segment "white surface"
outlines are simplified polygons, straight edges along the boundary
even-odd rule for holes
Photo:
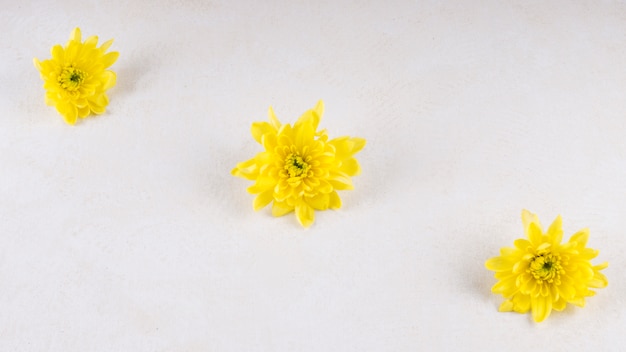
[[[64,1],[59,3],[3,1],[0,12],[2,40],[0,104],[0,351],[335,351],[500,350],[623,350],[626,321],[625,242],[626,212],[626,4],[612,1],[519,2],[507,5],[498,1],[460,2],[384,2],[314,1],[305,3],[274,1],[262,6],[250,1]],[[281,121],[290,122],[323,98],[327,109],[321,124],[332,136],[349,135],[364,137],[369,143],[358,156],[364,172],[353,179],[356,190],[341,193],[344,209],[317,213],[316,223],[308,230],[301,229],[293,216],[273,219],[267,210],[254,213],[247,181],[230,176],[229,170],[261,149],[248,132],[251,122],[265,120],[268,106],[273,105]],[[483,262],[522,235],[520,213],[523,207],[537,213],[545,226],[561,213],[567,237],[583,227],[591,227],[590,247],[601,250],[594,263],[609,261],[609,284],[582,309],[571,307],[538,325],[527,315],[497,313],[502,298],[489,292],[495,280]],[[31,58],[47,59],[52,45],[66,42],[74,26],[81,26],[83,34],[116,39],[111,49],[121,53],[113,68],[119,75],[107,113],[72,127],[43,102],[44,90]]]

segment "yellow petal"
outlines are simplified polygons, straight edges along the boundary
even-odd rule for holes
[[[35,67],[40,71],[42,71],[41,62],[36,58],[34,58],[33,61]]]
[[[328,209],[329,205],[329,198],[328,194],[317,194],[316,196],[312,197],[307,197],[305,198],[305,202],[309,204],[311,206],[316,210],[324,210]]]
[[[332,209],[337,209],[341,208],[342,202],[341,204],[341,200],[337,192],[336,191],[332,191],[334,192],[329,193],[329,208]]]
[[[552,297],[539,296],[531,298],[531,305],[532,315],[535,322],[541,322],[547,318],[550,315],[552,307]]]
[[[353,142],[352,150],[352,154],[356,154],[358,152],[363,149],[366,144],[366,140],[363,138],[356,137],[352,137],[351,140],[352,144]]]
[[[497,272],[508,271],[512,270],[512,263],[509,261],[500,256],[498,257],[493,257],[489,259],[485,262],[485,267],[489,270]]]
[[[515,276],[510,277],[501,280],[494,285],[491,289],[493,293],[500,293],[505,295],[505,296],[513,293],[516,289],[516,283]]]
[[[64,62],[65,56],[65,52],[62,46],[60,45],[56,45],[52,47],[51,51],[52,59],[57,62],[60,63]]]
[[[76,106],[72,104],[63,102],[56,105],[57,109],[61,114],[66,122],[67,123],[71,125],[73,125],[77,122],[78,112]]]
[[[275,128],[273,129],[279,130],[281,126],[281,124],[279,120],[277,118],[272,107],[270,106],[268,110],[269,120],[270,118],[270,124]]]
[[[529,311],[530,309],[531,304],[531,300],[530,296],[518,293],[519,294],[516,294],[512,300],[513,302],[513,310],[518,313],[525,313]]]
[[[316,188],[316,191],[321,193],[325,193],[325,194],[329,193],[333,191],[333,187],[330,182],[329,182],[325,180],[321,179],[319,180],[319,184]]]
[[[353,176],[360,174],[361,170],[358,161],[354,158],[350,158],[343,161],[341,166],[339,170],[340,171],[348,175]]]
[[[84,45],[89,46],[97,47],[98,37],[96,36],[91,36],[87,38],[87,39],[84,43]]]
[[[76,27],[72,32],[71,37],[70,35],[70,40],[74,40],[80,42],[81,42],[81,32],[80,28]]]
[[[335,157],[341,160],[346,159],[351,157],[358,152],[364,147],[366,143],[365,139],[361,138],[343,136],[333,139],[327,143],[335,148]]]
[[[331,175],[331,178],[327,181],[337,190],[350,190],[354,189],[351,179],[347,175],[338,173],[334,173],[336,174]]]
[[[232,176],[242,177],[251,180],[255,180],[258,176],[258,167],[256,163],[256,159],[252,158],[244,162],[238,163],[237,165],[231,172]]]
[[[300,202],[295,206],[295,210],[297,218],[300,224],[304,227],[310,227],[313,223],[315,218],[314,209],[310,206],[304,202]]]
[[[309,125],[313,128],[315,129],[316,124],[315,122],[316,116],[313,112],[313,110],[308,110],[300,116],[296,122],[293,127],[295,128],[300,125]]]
[[[514,241],[515,248],[516,247],[525,252],[527,252],[532,245],[528,240],[524,239],[518,239]]]
[[[560,298],[554,302],[552,308],[557,311],[562,311],[566,306],[566,300],[561,297],[562,298]]]
[[[566,300],[570,303],[580,307],[584,307],[586,302],[585,301],[584,297],[577,297],[575,298],[570,300]]]
[[[294,127],[295,137],[295,144],[297,148],[301,150],[310,145],[314,138],[315,134],[315,130],[311,121],[301,123],[297,123]]]
[[[272,211],[272,215],[276,217],[282,216],[289,213],[294,210],[294,206],[290,206],[285,202],[281,202],[275,201],[273,202]]]
[[[247,188],[247,191],[252,194],[260,193],[264,192],[268,190],[273,190],[276,185],[277,181],[275,178],[265,176],[261,176],[256,179],[256,180],[255,184]]]
[[[536,222],[539,226],[541,229],[541,226],[538,218],[537,215],[523,208],[522,213],[522,218],[524,229],[526,232],[528,228],[532,222]]]
[[[536,222],[531,222],[528,227],[527,230],[527,235],[529,239],[533,246],[539,246],[542,242],[542,234],[541,229],[539,226]]]
[[[317,130],[319,122],[321,119],[323,115],[324,111],[324,104],[322,100],[319,100],[317,104],[313,110],[314,112],[317,116],[317,123],[313,126],[315,127],[313,128]]]
[[[112,87],[116,84],[116,74],[112,71],[104,71],[101,76],[102,82],[103,83],[102,88],[105,91]]]
[[[99,49],[103,52],[107,50],[112,44],[113,43],[113,39],[110,39],[102,44]]]
[[[555,245],[557,245],[561,243],[562,238],[563,234],[562,225],[562,219],[560,215],[559,215],[550,226],[548,230],[547,235],[550,239],[551,243]]]
[[[608,280],[605,275],[596,270],[595,271],[595,266],[594,269],[594,274],[593,278],[589,281],[588,285],[591,287],[598,288],[603,288],[607,286],[608,286]]]
[[[585,228],[572,235],[569,241],[570,242],[576,242],[578,247],[584,247],[586,244],[588,240],[589,234],[589,229]]]
[[[112,65],[117,60],[119,56],[119,52],[111,52],[106,54],[101,58],[99,62],[103,67],[105,69]]]
[[[262,144],[262,139],[263,135],[273,132],[275,133],[277,132],[276,130],[270,123],[266,122],[254,122],[251,127],[251,133],[254,139],[260,144]]]
[[[273,200],[273,189],[271,189],[266,191],[259,194],[255,199],[253,203],[253,207],[255,211],[257,211],[263,208]]]
[[[608,267],[609,266],[608,262],[604,262],[604,263],[596,265],[593,267],[595,271],[596,270],[602,270]]]
[[[90,112],[90,109],[88,105],[81,107],[78,108],[78,115],[80,118],[84,118],[88,116]]]
[[[108,98],[107,101],[106,100],[105,104],[100,104],[91,99],[89,101],[89,105],[91,112],[93,112],[95,114],[103,114],[106,110],[106,105],[108,105]],[[103,94],[103,95],[106,99],[106,95]]]
[[[513,306],[514,308],[513,302],[509,300],[506,300],[500,305],[498,311],[501,312],[509,312],[513,311]]]

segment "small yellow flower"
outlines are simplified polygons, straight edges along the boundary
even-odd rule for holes
[[[329,140],[325,130],[316,131],[324,110],[323,102],[319,101],[315,108],[304,113],[293,126],[289,124],[281,124],[270,106],[269,111],[269,122],[256,122],[252,124],[251,132],[255,140],[264,147],[265,151],[259,153],[252,159],[238,164],[230,173],[256,182],[246,190],[252,194],[257,194],[253,204],[255,210],[259,210],[273,201],[272,212],[273,216],[281,216],[295,210],[297,218],[302,226],[309,227],[314,221],[314,210],[338,209],[342,206],[337,190],[354,189],[350,177],[360,173],[360,166],[353,156],[363,148],[366,142],[363,138],[341,137]]]
[[[75,124],[77,117],[86,118],[90,113],[103,114],[109,101],[105,91],[116,84],[116,74],[112,71],[106,69],[114,63],[119,56],[118,52],[105,53],[114,40],[109,40],[97,48],[98,38],[94,36],[89,37],[85,42],[81,42],[81,32],[79,28],[75,28],[66,46],[56,45],[51,49],[52,59],[41,61],[34,59],[34,65],[38,69],[46,91],[45,101],[47,105],[55,106],[57,110],[64,118],[68,124]]]
[[[546,233],[542,232],[541,225],[536,215],[523,209],[522,218],[527,239],[518,239],[514,241],[514,248],[505,247],[500,250],[500,256],[491,258],[485,262],[486,268],[496,272],[495,277],[500,281],[492,287],[492,292],[502,294],[506,299],[498,310],[503,312],[514,311],[523,314],[531,310],[533,318],[538,323],[549,317],[552,309],[562,311],[568,302],[584,308],[586,297],[596,295],[590,288],[605,288],[608,284],[607,278],[599,271],[608,267],[608,263],[593,266],[589,261],[598,255],[599,251],[586,247],[590,230],[584,229],[574,234],[567,243],[561,244],[563,233],[561,216],[557,217]]]

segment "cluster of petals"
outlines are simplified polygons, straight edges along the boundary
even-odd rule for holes
[[[527,239],[516,239],[512,248],[507,247],[500,249],[500,256],[491,258],[485,264],[487,269],[494,271],[498,281],[492,288],[492,292],[500,294],[506,299],[499,308],[500,311],[514,311],[520,313],[532,312],[533,319],[537,322],[541,322],[549,316],[552,310],[561,311],[570,303],[581,307],[585,306],[585,298],[596,294],[591,288],[605,288],[608,284],[607,278],[599,271],[608,267],[608,263],[592,265],[590,260],[596,257],[599,251],[586,247],[590,230],[584,229],[574,234],[567,243],[561,243],[563,235],[561,216],[557,217],[545,233],[536,215],[524,210],[521,215]]]
[[[254,209],[259,210],[272,202],[272,214],[278,217],[294,211],[301,225],[307,227],[314,223],[315,210],[337,209],[341,207],[341,201],[337,191],[353,189],[351,177],[360,174],[360,167],[354,155],[364,147],[365,139],[344,136],[330,140],[325,130],[317,130],[324,108],[322,100],[315,108],[305,112],[292,127],[290,124],[281,124],[270,106],[269,113],[269,122],[256,122],[252,124],[251,132],[255,140],[263,146],[264,150],[251,159],[237,164],[231,174],[256,182],[247,189],[249,193],[257,195],[253,203]]]
[[[116,75],[113,71],[107,70],[118,58],[119,52],[106,52],[114,40],[107,41],[97,48],[98,40],[97,36],[92,36],[81,42],[81,32],[79,28],[75,28],[72,33],[70,39],[65,46],[55,45],[51,50],[52,59],[41,61],[34,59],[34,65],[39,70],[41,78],[44,82],[43,86],[46,91],[45,100],[46,104],[54,106],[68,124],[75,124],[78,117],[85,118],[91,113],[98,114],[104,113],[109,100],[105,92],[116,84]]]

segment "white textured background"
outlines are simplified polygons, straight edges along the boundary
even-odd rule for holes
[[[271,1],[263,6],[253,1],[92,1],[26,2],[0,0],[0,351],[382,351],[471,350],[623,351],[626,320],[626,138],[626,3],[615,1],[446,1],[313,1],[307,2]],[[364,173],[353,179],[356,190],[342,193],[343,210],[317,213],[317,222],[308,230],[301,229],[293,216],[273,219],[267,210],[254,213],[247,181],[230,176],[229,170],[261,149],[248,132],[251,122],[265,120],[268,106],[273,105],[282,122],[291,122],[322,98],[327,104],[321,126],[334,135],[364,136],[369,143],[358,156]],[[591,298],[584,309],[570,307],[538,325],[527,315],[497,313],[502,298],[489,292],[495,280],[483,262],[522,235],[521,208],[537,212],[545,226],[562,213],[566,237],[584,227],[591,227],[590,247],[601,250],[594,263],[609,261],[609,286]],[[119,76],[106,114],[67,126],[53,108],[44,105],[44,91],[32,58],[47,59],[52,45],[66,42],[74,25],[102,40],[116,38],[111,49],[121,53],[113,68]]]

